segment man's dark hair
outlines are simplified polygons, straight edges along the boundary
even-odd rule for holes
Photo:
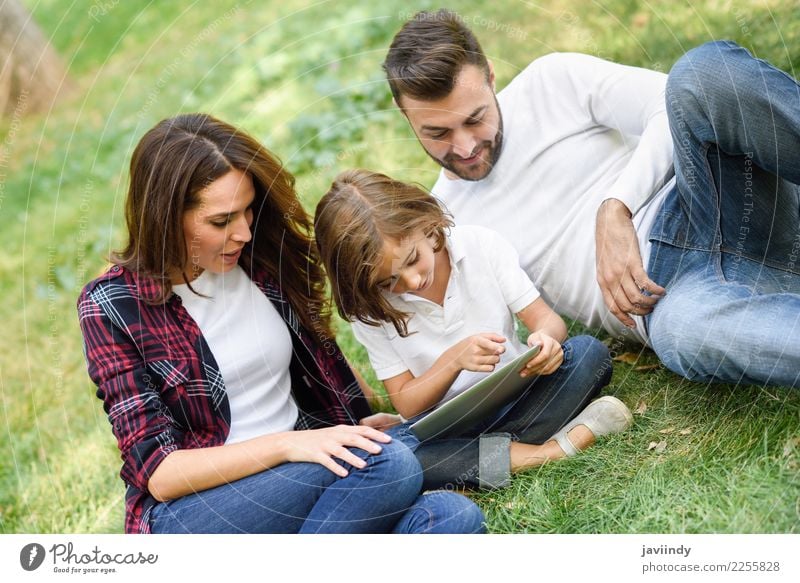
[[[488,62],[477,39],[456,13],[446,9],[441,9],[436,12],[421,11],[414,15],[395,36],[383,65],[392,94],[398,105],[402,107],[400,99],[403,95],[419,100],[430,101],[441,99],[450,94],[454,87],[456,78],[465,65],[475,65],[484,71],[488,82],[489,76]]]

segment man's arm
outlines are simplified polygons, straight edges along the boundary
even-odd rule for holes
[[[612,314],[628,327],[635,328],[635,323],[629,314],[644,315],[651,312],[656,303],[666,290],[651,280],[644,269],[639,249],[637,236],[631,218],[630,211],[622,201],[611,198],[604,201],[600,206],[597,213],[595,237],[596,241],[596,276],[606,304]]]
[[[672,143],[667,116],[664,92],[667,75],[645,69],[621,65],[584,55],[572,55],[566,59],[571,63],[569,74],[579,100],[589,112],[594,123],[617,130],[624,136],[634,136],[638,141],[626,165],[608,191],[596,214],[596,277],[608,309],[626,326],[636,326],[630,314],[643,315],[650,312],[665,290],[650,280],[645,271],[631,217],[669,180],[673,173]]]

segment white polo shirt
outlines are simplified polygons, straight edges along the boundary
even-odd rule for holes
[[[453,227],[446,240],[451,266],[451,272],[442,306],[411,293],[395,294],[384,292],[393,306],[412,315],[408,323],[409,336],[402,339],[390,322],[376,327],[357,322],[352,323],[354,335],[366,349],[378,379],[385,380],[409,370],[416,378],[428,371],[442,353],[466,337],[483,332],[498,333],[507,339],[501,365],[521,354],[525,347],[517,338],[514,315],[535,301],[541,295],[520,265],[518,255],[511,244],[495,231],[479,226]],[[488,374],[462,371],[440,403],[447,401]]]

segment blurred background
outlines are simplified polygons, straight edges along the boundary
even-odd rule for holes
[[[119,454],[94,387],[86,375],[75,304],[81,286],[105,269],[105,256],[124,241],[123,209],[130,153],[142,134],[160,120],[180,112],[205,111],[250,131],[280,157],[297,178],[298,189],[309,213],[339,170],[358,165],[430,187],[438,173],[393,105],[380,66],[393,35],[417,10],[448,7],[462,14],[495,64],[499,90],[534,58],[555,51],[575,51],[666,72],[686,50],[710,39],[732,38],[797,78],[800,61],[800,8],[795,0],[660,0],[452,2],[327,0],[181,2],[6,0],[0,10],[0,271],[0,532],[122,532],[124,486],[118,476]],[[798,532],[800,524],[800,398],[789,390],[707,386],[689,383],[662,369],[651,352],[607,341],[615,354],[615,376],[610,390],[636,411],[636,428],[577,458],[527,473],[502,492],[472,494],[487,514],[492,532]],[[342,324],[338,338],[349,358],[368,375],[368,360]]]

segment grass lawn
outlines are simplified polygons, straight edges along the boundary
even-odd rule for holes
[[[119,456],[110,428],[85,371],[75,308],[79,288],[105,267],[103,257],[122,242],[127,167],[134,144],[156,121],[179,112],[206,111],[249,130],[275,151],[298,177],[298,187],[309,212],[339,169],[359,165],[430,186],[438,173],[391,102],[379,67],[392,36],[413,11],[439,7],[432,1],[375,2],[286,0],[266,3],[173,3],[25,0],[42,29],[49,35],[69,70],[69,92],[50,113],[0,122],[0,242],[6,251],[0,256],[0,322],[0,533],[101,533],[122,531],[124,487],[118,476]],[[800,392],[776,388],[709,386],[687,382],[660,367],[651,351],[610,343],[616,359],[613,382],[607,390],[635,410],[635,427],[577,457],[519,475],[506,490],[473,494],[487,515],[491,533],[800,532]],[[731,38],[798,77],[800,61],[800,25],[794,1],[754,0],[572,2],[563,0],[488,2],[469,0],[448,3],[472,26],[495,64],[500,88],[535,57],[557,50],[582,51],[625,63],[666,71],[684,51],[708,39]],[[346,353],[373,381],[365,354],[342,324],[339,339]]]

